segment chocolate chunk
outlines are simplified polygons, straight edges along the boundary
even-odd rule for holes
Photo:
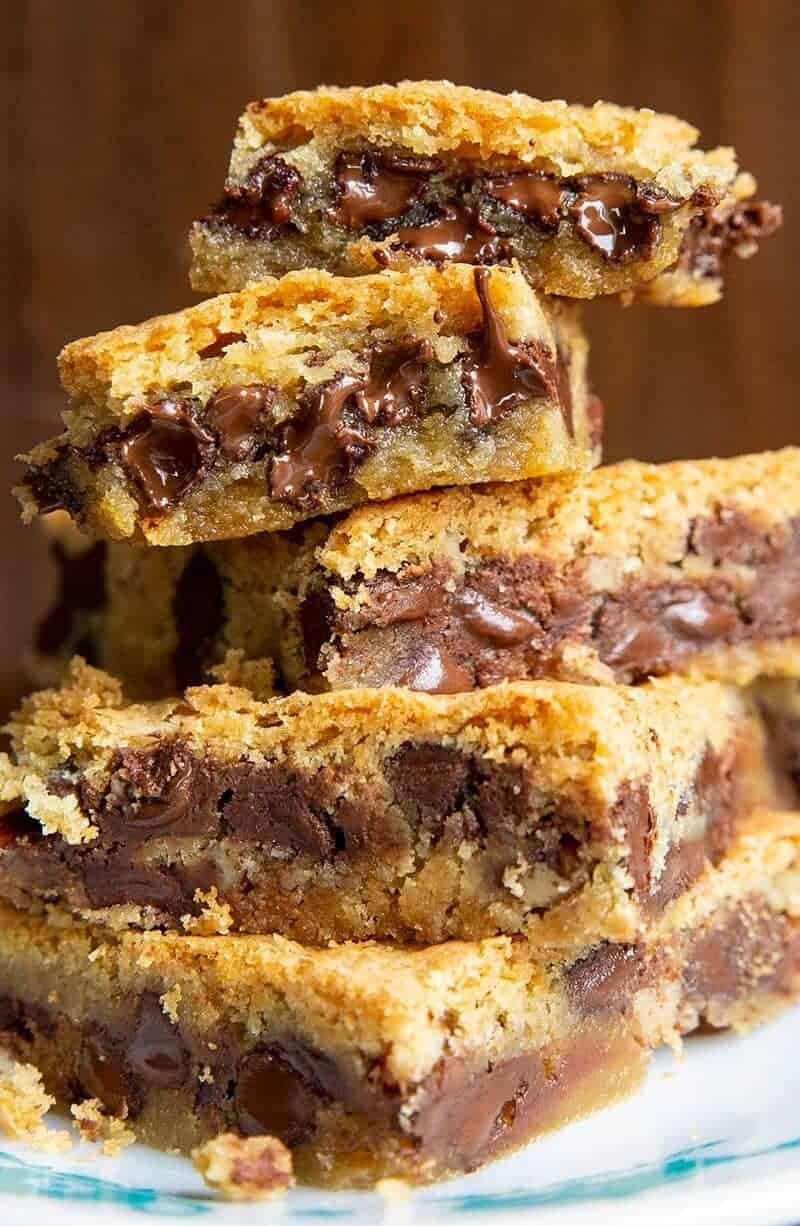
[[[226,770],[224,781],[228,795],[224,808],[224,818],[232,837],[308,853],[320,859],[328,858],[336,850],[337,839],[329,812],[335,808],[336,797],[326,785],[322,777],[283,767],[240,763]]]
[[[435,577],[429,573],[418,577],[393,576],[388,574],[380,577],[370,585],[369,598],[370,621],[380,625],[389,625],[402,622],[424,619],[440,604],[441,596]]]
[[[177,581],[172,603],[172,613],[178,640],[173,659],[176,686],[180,692],[190,686],[199,684],[205,679],[205,669],[225,620],[225,603],[222,583],[218,570],[206,552],[201,549],[192,555]]]
[[[128,1061],[133,1071],[146,1085],[161,1089],[176,1089],[185,1085],[189,1075],[189,1053],[176,1026],[164,1013],[158,996],[148,992],[140,1000],[136,1025],[128,1049]]]
[[[440,820],[442,816],[456,812],[463,807],[470,773],[470,759],[456,749],[436,743],[406,743],[384,762],[384,772],[400,808],[413,824],[427,824]]]
[[[180,501],[195,484],[211,460],[215,449],[214,437],[196,420],[192,402],[165,398],[142,411],[127,429],[119,446],[120,461],[140,490],[149,509],[164,512]]]
[[[676,268],[700,278],[715,278],[721,276],[725,258],[732,252],[748,255],[754,251],[759,240],[774,233],[782,226],[783,218],[781,206],[750,197],[735,203],[721,205],[692,218],[682,243]]]
[[[268,232],[274,227],[285,225],[290,222],[292,206],[302,186],[301,175],[280,157],[269,154],[256,162],[241,184],[227,183],[223,200],[214,211],[212,216],[254,237],[262,235],[264,230]]]
[[[364,386],[355,393],[355,401],[364,420],[371,424],[397,426],[418,415],[424,404],[429,365],[433,357],[431,342],[413,340],[397,343],[389,342],[375,346],[372,351],[369,374]]]
[[[688,533],[687,552],[710,561],[716,567],[726,563],[751,567],[761,566],[777,559],[780,545],[786,543],[776,541],[769,527],[758,523],[744,513],[733,507],[720,507],[713,516],[698,517],[692,520]]]
[[[206,422],[218,437],[220,450],[224,458],[240,462],[249,458],[263,440],[265,420],[275,400],[275,389],[269,385],[253,384],[249,385],[227,385],[214,394],[206,406]]]
[[[226,332],[224,331],[217,334],[214,340],[197,352],[198,356],[203,360],[213,359],[224,355],[229,346],[246,340],[246,334],[236,331]]]
[[[552,352],[539,343],[513,344],[509,341],[504,325],[491,300],[489,293],[489,271],[479,267],[474,274],[476,292],[480,300],[483,316],[483,329],[474,355],[464,359],[463,381],[470,410],[470,420],[475,427],[485,428],[525,401],[549,397],[558,398],[557,376]]]
[[[104,834],[124,843],[138,842],[155,837],[213,833],[219,816],[214,807],[207,777],[197,766],[193,755],[187,747],[171,743],[165,743],[152,750],[125,749],[117,752],[111,764],[111,774],[101,806],[100,821]]]
[[[591,248],[609,260],[621,261],[630,258],[648,258],[652,251],[658,232],[659,224],[650,207],[646,212],[638,195],[636,181],[627,176],[609,173],[580,176],[573,180],[577,195],[569,210],[579,235]]]
[[[273,498],[311,508],[318,506],[326,495],[345,482],[358,464],[375,446],[362,431],[347,425],[344,414],[348,404],[355,403],[356,394],[365,391],[365,381],[348,374],[341,374],[331,381],[309,390],[300,397],[298,414],[281,431],[281,452],[272,461],[269,478],[270,493]]]
[[[132,1072],[122,1053],[121,1044],[100,1026],[92,1026],[83,1036],[79,1052],[77,1073],[81,1089],[88,1098],[99,1099],[109,1114],[124,1119],[133,1119],[140,1113],[142,1105],[141,1093],[135,1082]]]
[[[627,676],[636,681],[668,671],[685,655],[707,644],[727,640],[738,629],[739,619],[735,594],[724,581],[713,581],[706,589],[692,584],[673,584],[655,585],[605,599],[595,623],[594,636],[599,655],[620,677]]]
[[[529,640],[539,627],[537,619],[524,611],[509,609],[491,601],[479,592],[469,588],[464,588],[457,598],[456,602],[466,627],[473,633],[501,646],[515,645]]]
[[[757,987],[763,991],[772,983],[778,984],[784,951],[788,943],[788,922],[785,916],[772,913],[756,902],[754,909],[745,905],[731,915],[727,922],[715,925],[694,940],[684,974],[684,984],[690,999],[700,1004],[733,999]]]
[[[239,1068],[235,1094],[235,1104],[238,1126],[246,1136],[265,1134],[275,1136],[288,1145],[298,1145],[314,1132],[318,1106],[325,1103],[324,1093],[310,1082],[307,1076],[290,1064],[283,1052],[277,1048],[268,1048],[248,1055]]]
[[[471,264],[493,263],[504,256],[505,246],[498,238],[495,227],[480,217],[478,213],[459,204],[436,205],[436,212],[431,219],[416,225],[401,227],[397,232],[397,240],[394,246],[415,252],[422,258],[437,261],[450,261]]]
[[[640,897],[645,897],[649,886],[650,855],[655,818],[648,789],[644,783],[634,784],[627,782],[620,788],[612,817],[612,828],[618,825],[624,828],[628,852],[627,857],[627,867],[633,882],[635,890]]]
[[[656,881],[649,886],[647,892],[639,899],[648,914],[658,914],[673,900],[683,894],[700,876],[707,866],[709,859],[709,848],[705,838],[678,841],[668,849],[661,872]]]
[[[125,854],[117,855],[90,852],[79,862],[79,869],[89,904],[92,908],[105,908],[117,905],[134,905],[152,908],[176,919],[185,914],[193,912],[193,892],[189,892],[172,873],[171,869],[162,869],[155,865],[138,866],[130,861]]]
[[[444,1058],[438,1071],[426,1079],[424,1105],[403,1125],[417,1139],[423,1154],[446,1163],[454,1169],[469,1171],[476,1169],[491,1155],[512,1145],[517,1134],[521,1139],[532,1130],[538,1103],[548,1080],[542,1058],[535,1053],[510,1059],[471,1074],[456,1058]]]
[[[561,217],[561,208],[565,193],[562,185],[557,178],[544,172],[526,171],[486,178],[481,186],[489,196],[508,205],[546,229],[556,229]]]
[[[568,996],[573,1007],[584,1016],[602,1013],[622,1012],[634,994],[641,987],[646,967],[644,948],[634,944],[604,942],[569,967],[565,973],[565,984]]]
[[[369,151],[362,153],[340,153],[335,164],[335,175],[337,203],[330,213],[334,220],[349,229],[357,229],[373,223],[386,221],[402,216],[418,199],[435,164],[414,158],[392,157]]]

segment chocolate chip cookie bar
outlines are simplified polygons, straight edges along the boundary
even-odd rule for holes
[[[249,658],[272,656],[284,690],[396,685],[435,692],[464,691],[509,679],[538,678],[632,684],[658,674],[676,673],[744,685],[763,675],[798,677],[800,667],[800,450],[787,450],[724,460],[684,461],[658,466],[627,462],[582,475],[420,495],[360,510],[338,520],[314,520],[294,532],[166,550],[110,544],[104,562],[95,566],[96,553],[71,562],[62,548],[62,593],[38,635],[52,650],[37,674],[50,683],[75,647],[121,679],[132,697],[162,696],[207,679],[232,649]],[[100,594],[86,579],[100,576]]]
[[[312,950],[278,937],[204,937],[102,932],[83,924],[57,924],[0,905],[0,1033],[15,1055],[41,1068],[47,1089],[66,1104],[82,1098],[101,1104],[146,1143],[187,1152],[217,1134],[271,1135],[290,1148],[295,1172],[303,1182],[363,1186],[387,1175],[421,1183],[471,1170],[632,1090],[643,1075],[649,1049],[679,1040],[700,1023],[745,1029],[792,1000],[800,986],[800,935],[796,913],[800,875],[800,818],[791,814],[760,819],[737,840],[729,854],[632,943],[580,941],[557,950],[534,949],[527,941],[505,937],[414,950],[369,943]]]
[[[591,107],[539,101],[517,93],[505,96],[441,82],[404,82],[397,86],[324,88],[251,103],[240,120],[222,200],[192,229],[193,287],[205,292],[235,289],[262,277],[312,265],[345,275],[423,263],[495,264],[517,258],[534,287],[549,293],[584,299],[612,292],[634,297],[642,288],[650,301],[692,306],[719,297],[723,257],[730,251],[751,255],[759,238],[780,225],[780,209],[756,199],[753,177],[739,174],[730,148],[704,152],[695,147],[698,131],[674,116],[598,103]]]
[[[520,477],[589,466],[598,458],[601,418],[586,385],[586,343],[574,306],[537,297],[517,268],[479,269],[454,266],[352,279],[305,271],[171,315],[76,342],[60,355],[61,379],[71,398],[64,434],[35,448],[20,495],[26,518],[61,507],[99,536],[165,545],[243,536],[266,529],[286,529],[304,518],[431,486]]]
[[[172,700],[130,706],[116,680],[77,661],[62,688],[28,697],[11,725],[13,755],[0,758],[0,798],[5,804],[0,855],[0,896],[23,908],[52,904],[108,926],[278,933],[309,943],[374,937],[419,942],[524,931],[546,942],[573,931],[626,938],[722,855],[738,823],[755,808],[794,805],[798,796],[786,759],[776,754],[755,700],[733,687],[674,682],[636,688],[522,682],[454,696],[419,695],[403,689],[346,691],[262,701],[234,685],[195,688]]]

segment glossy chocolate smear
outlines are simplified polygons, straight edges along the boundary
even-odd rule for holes
[[[578,176],[573,182],[578,195],[568,208],[579,235],[591,248],[610,260],[622,260],[633,257],[648,258],[658,232],[658,221],[652,212],[645,212],[639,199],[636,182],[626,175],[603,174]]]
[[[223,201],[216,211],[227,223],[246,232],[256,232],[262,227],[284,225],[290,221],[292,205],[302,185],[301,175],[280,157],[269,155],[257,161],[241,184],[228,183]]]
[[[198,351],[198,356],[203,360],[213,359],[224,355],[229,346],[246,340],[245,333],[233,331],[231,332],[219,332],[213,341],[206,346]]]
[[[158,1088],[175,1089],[186,1084],[189,1072],[189,1053],[176,1026],[164,1013],[158,996],[148,992],[140,1000],[137,1022],[128,1049],[128,1061],[135,1075],[148,1085]]]
[[[176,585],[172,605],[172,611],[178,641],[173,658],[176,685],[179,691],[201,683],[217,637],[222,628],[225,618],[224,592],[218,570],[208,555],[200,548],[191,558],[182,571]]]
[[[119,446],[120,461],[140,490],[149,509],[163,512],[178,503],[191,489],[213,457],[215,442],[211,433],[197,421],[193,404],[179,399],[165,398],[143,410],[127,430]]]
[[[504,246],[498,238],[495,228],[475,212],[459,204],[437,205],[437,213],[431,220],[412,226],[400,227],[395,246],[415,252],[422,258],[438,261],[451,261],[470,264],[495,263],[502,255]]]
[[[275,1048],[249,1054],[240,1066],[236,1085],[235,1102],[238,1126],[246,1136],[266,1134],[275,1136],[288,1145],[297,1145],[314,1132],[317,1108],[324,1097],[302,1072],[292,1066]]]
[[[265,421],[275,399],[275,388],[262,384],[240,385],[226,385],[213,395],[206,407],[206,422],[217,435],[221,454],[235,463],[249,459],[263,439]]]
[[[355,229],[401,216],[417,201],[436,163],[424,159],[368,152],[361,153],[342,152],[336,160],[335,175],[337,202],[332,212],[333,219],[349,229]]]
[[[303,394],[298,415],[282,429],[281,452],[273,458],[269,476],[269,490],[274,499],[312,508],[320,504],[325,493],[342,484],[361,460],[373,449],[373,443],[365,434],[347,424],[345,420],[345,410],[349,403],[355,405],[356,394],[365,391],[365,380],[343,373],[330,381]]]
[[[483,594],[473,589],[465,588],[459,595],[456,602],[464,624],[470,632],[501,646],[511,646],[530,640],[539,630],[539,622],[534,616],[522,610],[512,609],[492,601]]]
[[[489,271],[482,268],[475,270],[474,279],[483,314],[483,327],[476,353],[464,360],[463,380],[470,412],[470,423],[479,428],[486,427],[527,400],[558,397],[558,383],[553,355],[542,345],[519,345],[509,341],[504,325],[491,300],[489,292]]]
[[[561,217],[561,208],[565,195],[564,187],[556,177],[542,172],[523,171],[487,178],[482,185],[485,192],[491,197],[508,205],[546,229],[556,229]]]
[[[369,375],[363,387],[355,393],[355,402],[364,420],[371,424],[397,426],[418,415],[424,405],[429,365],[433,357],[431,342],[412,340],[405,342],[387,342],[374,346],[371,354]]]

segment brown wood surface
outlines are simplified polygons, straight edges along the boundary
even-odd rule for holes
[[[657,458],[737,452],[800,441],[794,398],[800,363],[793,273],[798,253],[798,149],[800,6],[793,0],[568,0],[564,2],[407,0],[388,6],[366,0],[182,0],[19,0],[4,11],[7,178],[3,202],[7,249],[3,444],[0,483],[11,485],[14,453],[55,429],[61,403],[53,363],[66,340],[189,303],[185,234],[189,221],[219,193],[236,118],[247,99],[324,82],[355,83],[442,76],[479,86],[589,102],[598,97],[678,112],[701,127],[705,144],[733,143],[766,192],[786,205],[786,229],[754,261],[733,268],[724,304],[700,312],[593,307],[594,378],[608,408],[607,456]],[[0,699],[13,693],[45,574],[37,532],[19,527],[13,500],[0,493],[0,567],[6,603],[0,662]]]

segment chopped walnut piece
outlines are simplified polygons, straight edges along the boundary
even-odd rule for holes
[[[291,1153],[277,1138],[265,1135],[244,1138],[228,1132],[218,1136],[192,1151],[192,1161],[207,1185],[231,1200],[253,1200],[273,1198],[286,1193],[294,1184]]]

